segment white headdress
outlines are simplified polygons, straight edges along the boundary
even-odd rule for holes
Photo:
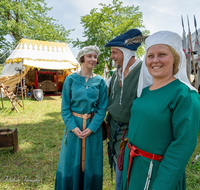
[[[135,52],[137,52],[123,47],[114,47],[112,48],[116,48],[120,50],[121,50],[124,56],[122,70],[122,85],[123,87],[124,77],[124,72],[127,65],[131,58],[131,57],[135,56]]]
[[[144,59],[142,65],[140,74],[139,79],[137,92],[137,96],[140,97],[141,94],[143,89],[144,88],[151,85],[153,82],[152,77],[149,73],[145,63],[146,57],[146,55],[148,48],[154,45],[159,44],[163,44],[171,46],[172,48],[176,50],[180,57],[179,70],[177,74],[174,77],[178,79],[183,83],[187,85],[191,90],[196,90],[190,83],[187,76],[186,69],[186,58],[182,48],[182,40],[180,36],[176,33],[169,31],[159,31],[149,36],[145,41],[146,50],[145,52]]]
[[[120,50],[121,50],[124,56],[122,70],[122,75],[119,71],[118,74],[122,76],[120,77],[122,82],[122,85],[120,99],[120,104],[121,106],[121,101],[123,93],[123,89],[124,77],[124,72],[127,65],[131,58],[131,57],[135,56],[136,51],[131,50],[123,47],[114,47],[112,48],[116,48]],[[116,82],[117,76],[117,74],[114,82],[113,88],[112,92],[113,90],[113,99],[114,97],[114,87]],[[133,65],[136,66],[136,65],[137,64]]]
[[[79,64],[80,62],[80,58],[85,55],[91,53],[96,53],[98,58],[98,56],[99,56],[101,52],[100,51],[98,47],[96,46],[86,46],[84,47],[79,51],[77,56]]]

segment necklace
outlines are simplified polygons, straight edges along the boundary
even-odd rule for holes
[[[82,85],[86,87],[87,90],[91,85],[93,81],[93,72],[92,75],[90,77],[92,76],[90,83],[87,87],[83,82],[81,78],[81,75],[79,74],[80,81]],[[84,75],[83,77],[85,77]],[[80,71],[80,73],[81,73],[81,72]]]
[[[90,76],[86,76],[82,75],[81,71],[80,70],[79,75],[83,76],[81,77],[90,78],[92,75],[93,77],[93,71],[92,74]]]

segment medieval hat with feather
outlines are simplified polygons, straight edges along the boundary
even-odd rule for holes
[[[141,44],[141,43],[144,39],[144,38],[141,31],[137,29],[131,29],[123,34],[116,37],[106,44],[105,47],[110,47],[119,49],[123,53],[124,57],[122,69],[122,73],[118,72],[118,74],[122,83],[122,86],[120,100],[120,106],[121,104],[122,95],[123,91],[124,73],[126,67],[131,57],[135,56],[136,51],[137,49]],[[112,96],[114,99],[114,88],[117,78],[117,74],[114,81]],[[133,68],[134,67],[141,61],[137,60],[134,64]]]

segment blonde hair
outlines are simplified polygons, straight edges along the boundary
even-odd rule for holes
[[[179,70],[178,66],[179,67],[180,60],[180,56],[175,49],[168,45],[167,45],[169,48],[172,54],[174,59],[173,70],[173,75],[177,74]]]

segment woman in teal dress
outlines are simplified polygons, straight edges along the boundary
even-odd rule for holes
[[[101,76],[93,74],[93,69],[98,62],[98,57],[100,53],[99,48],[95,46],[87,46],[78,52],[78,59],[81,64],[81,71],[72,74],[66,77],[62,93],[62,98],[61,113],[65,126],[62,143],[59,161],[56,175],[55,188],[57,190],[102,190],[103,168],[103,142],[101,122],[103,122],[106,112],[107,104],[107,89],[105,80]],[[93,118],[90,114],[94,114]]]
[[[191,86],[186,73],[186,61],[184,53],[182,49],[182,41],[180,36],[174,32],[166,31],[160,31],[147,38],[145,42],[146,48],[146,52],[139,79],[138,90],[138,98],[132,102],[131,117],[129,124],[129,131],[128,136],[129,142],[126,147],[124,160],[122,181],[121,186],[121,190],[170,190],[186,190],[186,184],[185,168],[196,146],[197,142],[200,120],[200,97],[195,88]]]

